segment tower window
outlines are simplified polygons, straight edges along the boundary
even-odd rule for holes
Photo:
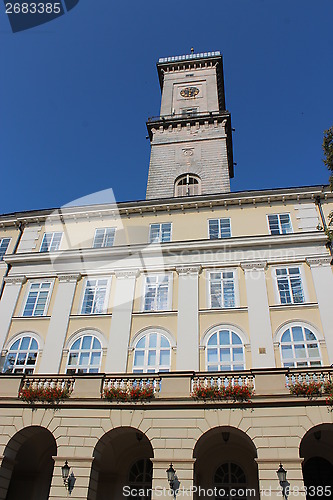
[[[201,194],[201,181],[199,177],[190,174],[186,174],[177,179],[175,185],[175,197],[190,196],[197,195]]]

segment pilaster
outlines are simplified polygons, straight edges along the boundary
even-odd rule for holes
[[[5,286],[2,298],[0,304],[0,350],[2,350],[6,340],[9,330],[11,322],[17,303],[21,290],[22,286],[26,281],[26,277],[22,275],[18,275],[16,276],[8,276],[4,278]]]
[[[193,500],[193,489],[194,467],[195,459],[164,459],[154,458],[150,460],[153,462],[152,500],[157,500],[161,498],[172,498],[169,484],[167,478],[167,470],[170,466],[171,462],[176,472],[180,484],[178,497]]]
[[[49,500],[62,500],[65,498],[69,498],[73,500],[97,500],[96,493],[96,489],[97,483],[95,484],[94,480],[90,481],[93,458],[91,457],[71,457],[67,455],[63,457],[53,457],[55,463],[50,491]],[[64,464],[67,459],[74,483],[71,493],[66,489],[63,481],[61,468]]]
[[[136,279],[139,274],[137,269],[125,270],[116,271],[116,282],[115,301],[112,313],[111,327],[110,331],[109,340],[105,364],[105,372],[120,373],[126,372],[127,364],[128,347],[129,343],[131,327],[132,313]]]
[[[198,277],[202,267],[198,265],[187,265],[185,266],[177,267],[176,270],[179,276],[178,283],[178,314],[177,337],[177,357],[176,368],[178,371],[199,370],[199,333],[198,310]]]
[[[248,309],[250,336],[252,359],[252,368],[258,368],[275,367],[275,363],[274,350],[267,292],[265,272],[268,264],[264,261],[243,262],[241,266],[244,271],[245,275]]]

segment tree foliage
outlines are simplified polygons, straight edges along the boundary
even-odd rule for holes
[[[330,171],[331,173],[329,180],[332,191],[333,189],[333,126],[326,130],[325,129],[323,142],[322,146],[324,153],[324,163]]]

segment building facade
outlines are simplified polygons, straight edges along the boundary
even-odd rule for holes
[[[333,360],[332,258],[324,231],[320,231],[333,207],[333,196],[327,185],[230,193],[230,179],[233,175],[231,117],[225,106],[222,57],[216,52],[161,59],[157,66],[162,92],[161,115],[146,122],[152,147],[146,201],[72,207],[4,215],[0,221],[1,276],[0,325],[1,360],[0,409],[1,442],[0,499],[74,499],[169,498],[170,492],[166,471],[172,461],[181,483],[177,498],[232,498],[282,496],[276,471],[281,461],[287,471],[292,495],[329,496],[333,474],[333,418],[322,395],[311,399],[290,394],[292,383],[330,382]],[[193,397],[198,388],[224,388],[237,386],[255,388],[250,402]],[[28,403],[22,399],[22,389],[67,388],[71,396],[58,404]],[[153,392],[153,399],[121,399],[121,394],[141,389]],[[65,488],[61,468],[67,460],[73,480],[71,493]],[[104,399],[105,391],[113,392],[119,399]]]

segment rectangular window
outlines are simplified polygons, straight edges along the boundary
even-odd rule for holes
[[[230,238],[231,236],[231,223],[229,218],[222,218],[220,219],[210,219],[209,222],[209,239]]]
[[[47,311],[47,307],[49,300],[50,293],[52,282],[34,282],[30,284],[30,287],[23,313],[23,316],[44,316]]]
[[[291,223],[290,214],[288,213],[284,213],[286,214],[280,214],[268,215],[268,220],[270,232],[271,235],[275,235],[292,233],[292,227]]]
[[[276,269],[276,273],[277,281],[281,304],[303,303],[305,300],[302,283],[300,268],[296,267],[289,268]]]
[[[168,310],[170,307],[169,302],[170,280],[170,276],[166,275],[157,275],[153,276],[146,276],[145,279],[144,302],[143,311],[151,311]]]
[[[87,279],[85,286],[83,301],[82,305],[81,314],[100,314],[106,312],[106,299],[109,281],[106,277],[101,279]]]
[[[159,243],[170,242],[171,240],[171,223],[162,223],[160,224],[150,224],[149,243]]]
[[[41,252],[53,252],[58,250],[59,249],[63,233],[61,232],[55,232],[53,233],[49,232],[51,233],[45,233],[41,244],[40,251]]]
[[[102,228],[96,229],[94,238],[93,247],[93,248],[112,247],[114,243],[115,235],[115,228],[109,228],[111,227],[107,228]]]
[[[211,308],[232,308],[236,306],[235,299],[235,288],[234,271],[225,271],[217,272],[213,271],[215,272],[210,272],[209,279],[210,305]]]
[[[191,107],[187,108],[183,108],[181,111],[182,116],[193,116],[197,115],[198,111],[198,107]]]
[[[11,238],[0,238],[0,261],[2,261],[7,250],[10,242]]]

